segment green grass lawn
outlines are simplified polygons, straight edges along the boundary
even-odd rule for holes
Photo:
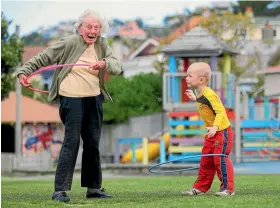
[[[152,208],[161,207],[206,208],[212,208],[228,207],[233,208],[237,207],[256,208],[276,208],[280,207],[280,175],[239,175],[235,177],[236,185],[236,196],[227,198],[223,198],[212,196],[218,190],[219,182],[216,178],[210,191],[207,195],[195,197],[186,197],[180,195],[181,191],[191,187],[196,177],[192,176],[175,176],[127,178],[117,179],[105,179],[103,185],[109,193],[115,196],[111,199],[105,199],[85,200],[85,188],[80,188],[80,180],[74,180],[72,190],[69,194],[71,198],[70,203],[65,204],[52,201],[51,196],[53,189],[53,181],[49,180],[10,180],[7,178],[2,179],[2,208],[17,207],[17,208],[32,207],[102,207],[124,208],[145,207]]]

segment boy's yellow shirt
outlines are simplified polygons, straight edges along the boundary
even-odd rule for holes
[[[218,127],[218,131],[222,131],[230,126],[230,123],[226,113],[226,111],[220,99],[217,95],[211,88],[208,87],[203,90],[202,94],[197,97],[196,104],[200,115],[206,126],[207,127],[217,126]]]

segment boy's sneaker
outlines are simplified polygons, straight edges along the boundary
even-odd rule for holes
[[[193,188],[191,190],[182,192],[182,195],[187,196],[195,196],[204,195],[205,193],[197,189]]]
[[[231,192],[228,190],[223,190],[225,191],[216,192],[215,196],[234,196],[235,194],[235,192]]]

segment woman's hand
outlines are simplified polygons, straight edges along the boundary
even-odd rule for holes
[[[91,68],[93,70],[105,70],[106,66],[106,63],[103,59],[102,61],[98,61],[93,63],[94,64],[90,64],[92,65],[88,67]]]
[[[19,77],[19,81],[21,85],[27,88],[31,87],[32,85],[32,84],[26,81],[27,77],[25,74],[20,74]]]

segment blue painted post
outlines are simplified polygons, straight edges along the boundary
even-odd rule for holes
[[[166,161],[166,157],[165,146],[165,142],[162,138],[160,141],[160,163],[162,163]]]
[[[170,78],[170,89],[171,97],[174,103],[178,103],[179,101],[179,81],[178,77],[173,76],[171,77]],[[169,72],[171,73],[175,73],[177,70],[176,57],[172,56],[170,56],[169,59]]]
[[[264,97],[264,119],[267,120],[269,119],[270,112],[269,99],[268,97]]]
[[[210,62],[210,66],[212,71],[217,71],[217,66],[218,60],[216,56],[215,57],[211,57]]]
[[[249,118],[250,120],[254,120],[254,114],[255,100],[254,98],[249,98]]]
[[[137,161],[136,158],[136,144],[134,141],[131,145],[132,149],[132,162],[136,162]]]

